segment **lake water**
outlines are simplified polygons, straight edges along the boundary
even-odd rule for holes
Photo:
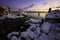
[[[28,13],[27,15],[35,17],[38,17],[38,13]],[[39,18],[43,18],[44,19],[47,13],[40,13],[40,14]]]
[[[38,18],[38,13],[26,13],[28,16],[32,16]],[[40,15],[39,18],[43,18],[44,20],[45,16],[47,13],[40,13]],[[12,13],[17,15],[18,13]],[[24,14],[25,14],[25,13]]]

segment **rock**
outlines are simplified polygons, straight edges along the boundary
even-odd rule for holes
[[[48,36],[48,40],[55,40],[56,32],[53,30],[52,30],[48,33],[47,38]]]
[[[60,32],[60,23],[56,23],[52,25],[53,29],[58,32],[59,30]]]
[[[58,40],[60,40],[60,33],[57,33],[56,38]]]
[[[10,40],[18,40],[18,38],[16,36],[12,36]]]
[[[43,22],[41,29],[44,33],[48,33],[50,29],[51,25],[49,22],[45,22],[44,24]]]
[[[19,40],[21,40],[20,36],[18,39]]]
[[[47,14],[46,17],[47,18],[60,18],[60,10],[53,10],[52,12]]]
[[[33,39],[34,35],[33,37],[33,32],[31,30],[27,30],[27,31],[21,33],[20,37],[22,37],[27,39],[30,38],[28,39]]]
[[[47,34],[46,36],[43,32],[40,37],[39,36],[38,40],[49,40],[47,38]]]
[[[36,24],[32,24],[27,30],[28,30],[28,29],[32,31],[36,30]]]
[[[41,33],[40,28],[38,26],[34,32],[34,35],[35,33],[38,37]]]
[[[10,38],[12,34],[13,35],[19,35],[19,32],[12,32],[8,34],[7,37],[8,38]]]

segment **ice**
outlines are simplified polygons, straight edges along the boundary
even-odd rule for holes
[[[41,29],[44,33],[48,33],[50,29],[51,25],[49,22],[45,22],[44,24],[43,22]]]
[[[39,36],[38,40],[48,40],[47,37],[47,35],[43,33],[42,33],[40,37]]]

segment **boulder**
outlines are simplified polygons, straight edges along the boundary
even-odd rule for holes
[[[48,40],[47,37],[47,35],[43,33],[42,33],[40,37],[39,36],[38,40]]]
[[[43,22],[41,29],[44,33],[48,33],[50,29],[51,25],[49,22],[45,22],[44,24]]]

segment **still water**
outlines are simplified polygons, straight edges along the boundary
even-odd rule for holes
[[[26,14],[29,16],[33,16],[32,17],[38,18],[38,13],[23,13]],[[40,13],[39,18],[43,18],[44,19],[47,13]],[[16,15],[19,13],[12,13]]]
[[[27,15],[35,17],[38,17],[38,13],[28,13]],[[39,18],[43,18],[44,19],[47,13],[40,13]]]

